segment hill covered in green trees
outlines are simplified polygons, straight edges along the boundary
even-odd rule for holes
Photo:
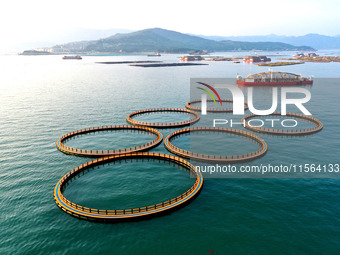
[[[119,33],[110,37],[98,40],[90,41],[73,42],[61,45],[57,45],[53,47],[53,52],[121,52],[125,53],[138,52],[157,52],[180,53],[191,51],[203,50],[212,51],[227,51],[250,50],[280,51],[287,50],[313,50],[313,48],[306,46],[294,46],[289,44],[278,42],[246,42],[226,40],[224,41],[218,41],[206,39],[200,37],[163,29],[159,28],[152,28],[129,33]]]

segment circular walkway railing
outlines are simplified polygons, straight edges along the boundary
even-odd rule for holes
[[[149,109],[137,111],[130,114],[126,117],[127,122],[131,124],[136,125],[161,128],[166,128],[179,127],[189,125],[199,121],[200,118],[198,114],[192,111],[186,109],[178,108],[151,108],[153,109]],[[187,113],[194,117],[189,120],[177,122],[165,123],[157,123],[138,121],[132,118],[135,117],[133,116],[151,113],[155,113],[153,112],[172,112]]]
[[[157,146],[162,142],[164,136],[160,132],[155,129],[147,127],[140,126],[120,125],[114,125],[110,126],[105,126],[88,128],[74,131],[63,136],[59,139],[56,143],[57,148],[61,151],[68,154],[72,154],[82,156],[96,156],[94,157],[113,155],[129,153],[141,151],[148,150]],[[152,141],[141,145],[128,148],[117,149],[113,150],[99,150],[79,149],[67,146],[63,143],[64,140],[72,137],[78,135],[93,132],[104,131],[106,130],[137,130],[141,131],[150,132],[156,135],[156,138]]]
[[[167,136],[164,141],[165,146],[167,150],[182,157],[193,159],[199,161],[210,162],[233,163],[238,163],[243,162],[250,161],[263,156],[268,151],[268,147],[265,141],[259,137],[249,132],[244,131],[235,129],[224,128],[210,127],[195,127],[193,128],[188,128],[176,131]],[[247,137],[255,141],[261,147],[257,151],[245,154],[239,155],[211,155],[193,152],[181,149],[173,145],[171,141],[174,137],[185,133],[196,132],[198,131],[204,131],[221,132],[230,133]]]
[[[126,154],[109,156],[93,160],[79,166],[68,173],[61,178],[56,185],[54,191],[54,198],[57,206],[67,213],[71,215],[82,219],[98,221],[110,221],[131,220],[156,216],[177,209],[186,204],[196,197],[202,188],[203,182],[203,178],[201,173],[197,171],[195,166],[183,159],[175,156],[159,153],[153,153],[142,152],[138,153],[130,153]],[[65,184],[71,179],[85,170],[92,167],[114,161],[128,159],[130,158],[154,158],[167,161],[171,161],[184,167],[195,177],[196,181],[186,192],[172,199],[160,203],[137,208],[129,208],[118,210],[108,210],[89,208],[74,203],[67,199],[62,193]]]
[[[249,130],[261,133],[264,133],[278,135],[290,135],[288,136],[297,135],[307,135],[315,133],[321,131],[323,128],[323,123],[316,118],[309,116],[301,114],[293,113],[285,113],[287,114],[283,116],[287,116],[294,117],[304,119],[316,124],[315,127],[308,128],[302,129],[278,129],[272,128],[256,127],[249,125],[248,121],[247,120],[253,117],[258,117],[258,115],[252,114],[248,115],[243,118],[242,118],[241,122],[244,123],[245,128],[249,129]],[[281,112],[275,112],[267,116],[276,115],[280,115],[281,117]]]

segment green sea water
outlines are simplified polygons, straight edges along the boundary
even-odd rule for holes
[[[53,189],[60,178],[75,167],[90,160],[90,158],[67,155],[57,150],[55,143],[63,134],[82,128],[106,125],[126,124],[126,115],[137,110],[158,107],[183,107],[190,99],[190,77],[224,78],[261,72],[266,68],[248,64],[234,64],[230,62],[212,62],[207,66],[197,66],[158,68],[142,68],[125,65],[97,65],[95,61],[145,60],[145,56],[84,56],[82,61],[63,61],[60,56],[7,56],[0,59],[0,245],[0,254],[270,254],[338,254],[340,249],[340,228],[339,209],[340,179],[330,178],[265,179],[261,178],[249,179],[206,178],[201,194],[189,205],[168,215],[144,221],[112,224],[95,223],[77,219],[65,213],[57,207],[53,199]],[[108,165],[90,171],[68,185],[64,193],[68,198],[84,205],[108,209],[119,209],[124,206],[135,207],[161,202],[180,194],[192,185],[193,180],[186,171],[175,166],[154,160],[144,160]],[[310,110],[326,125],[322,132],[307,137],[288,139],[263,135],[270,148],[266,156],[248,164],[269,163],[275,164],[296,162],[313,163],[339,163],[340,89],[340,84],[334,81],[326,84],[317,82],[310,88],[312,95]],[[76,147],[89,146],[94,149],[112,149],[133,146],[151,141],[153,136],[131,132],[98,133],[76,137],[67,144]],[[282,67],[273,70],[313,75],[317,78],[339,78],[339,63],[318,64],[308,63],[301,65]],[[163,121],[184,120],[186,115],[157,115],[140,116],[138,120],[151,121]],[[245,145],[250,151],[257,146],[238,137],[231,137],[236,145],[234,152],[241,153]],[[173,142],[176,146],[186,149],[190,146],[188,136],[181,136]],[[161,61],[178,61],[177,55],[163,55]],[[150,151],[169,153],[162,144]],[[161,129],[164,137],[177,129]],[[247,53],[224,53],[237,55]]]

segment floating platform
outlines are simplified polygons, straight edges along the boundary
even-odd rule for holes
[[[136,152],[147,150],[151,149],[157,146],[161,143],[163,139],[163,135],[157,130],[152,128],[140,126],[118,125],[112,125],[110,126],[105,126],[88,128],[74,131],[63,136],[56,142],[56,145],[59,150],[67,154],[71,154],[81,156],[97,157],[113,155],[117,155]],[[63,143],[63,141],[72,137],[78,135],[94,132],[104,131],[108,131],[111,130],[133,130],[149,132],[155,135],[157,137],[153,141],[137,146],[132,147],[113,150],[99,150],[79,149],[67,146]]]
[[[126,117],[126,121],[131,124],[133,125],[149,127],[158,128],[167,128],[180,127],[196,123],[200,119],[199,115],[195,112],[186,109],[178,108],[151,108],[153,109],[149,109],[137,111],[130,114]],[[166,112],[185,113],[189,114],[194,117],[190,119],[189,120],[176,122],[166,123],[157,123],[138,121],[132,118],[135,116],[145,114],[153,113],[157,112]]]
[[[264,72],[251,75],[243,79],[240,75],[237,75],[237,77],[236,84],[240,86],[293,86],[297,85],[301,86],[306,85],[312,85],[313,83],[312,77],[306,78],[299,75],[293,73],[281,72],[275,72],[269,71],[271,72]]]
[[[110,62],[111,61],[107,62],[96,62],[94,63],[101,64],[132,64],[137,63],[135,64],[140,63],[162,63],[162,61],[114,61]]]
[[[131,65],[129,66],[144,67],[163,67],[180,66],[188,66],[203,65],[207,65],[209,64],[195,63],[163,63],[159,64],[139,64]]]
[[[255,127],[250,125],[247,121],[248,119],[253,117],[257,117],[259,115],[251,114],[246,116],[240,121],[245,124],[245,128],[252,131],[260,133],[264,133],[274,135],[300,136],[308,135],[313,134],[322,130],[323,128],[323,123],[316,118],[309,116],[301,114],[293,113],[288,113],[288,112],[283,116],[288,116],[303,119],[311,122],[315,124],[315,127],[302,129],[277,129],[273,128]],[[267,116],[277,115],[281,116],[281,112],[275,112]]]
[[[193,160],[204,162],[217,163],[230,164],[246,162],[259,158],[265,155],[268,149],[267,143],[259,137],[249,132],[244,131],[235,129],[216,127],[194,127],[192,128],[187,128],[173,132],[165,138],[164,143],[167,150],[179,156]],[[193,152],[182,149],[173,145],[171,141],[174,137],[186,133],[196,132],[198,131],[202,131],[221,132],[234,134],[246,137],[251,139],[255,141],[260,147],[259,149],[253,152],[245,154],[235,155],[211,155]]]
[[[77,167],[62,177],[55,186],[54,193],[54,199],[58,207],[62,209],[65,212],[77,218],[86,220],[108,222],[117,221],[138,220],[162,215],[182,207],[192,201],[200,192],[203,186],[203,177],[201,173],[197,171],[196,167],[187,161],[179,157],[160,153],[129,153],[131,154],[118,155],[103,157],[83,164]],[[189,170],[190,174],[196,179],[195,183],[184,193],[174,198],[161,203],[138,208],[118,210],[108,210],[89,208],[74,203],[65,198],[62,192],[66,183],[79,174],[80,174],[85,170],[96,166],[114,161],[127,159],[129,158],[152,158],[167,161],[171,161],[184,167]],[[158,170],[154,173],[156,174]]]
[[[259,66],[284,66],[291,65],[304,64],[304,62],[274,62],[270,63],[262,63],[256,64]]]

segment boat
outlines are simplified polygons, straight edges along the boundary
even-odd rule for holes
[[[158,57],[162,55],[158,53],[156,54],[147,54],[148,57],[151,57],[158,56]]]
[[[239,63],[240,63],[240,61],[235,61],[232,63],[236,63],[234,64]]]
[[[182,61],[199,61],[204,60],[204,58],[200,56],[195,55],[191,55],[189,56],[184,56],[179,59]]]
[[[301,53],[297,53],[299,54],[293,55],[293,58],[297,59],[306,58],[304,57],[310,58],[319,56],[315,53],[309,53],[305,54]]]
[[[283,86],[306,85],[312,85],[313,83],[312,77],[306,78],[296,74],[284,72],[274,72],[270,71],[272,72],[264,72],[256,74],[250,75],[247,77],[243,79],[241,75],[237,75],[237,79],[236,83],[237,85],[246,86]]]
[[[77,55],[75,56],[65,56],[61,59],[73,59],[80,60],[83,58],[81,56]]]
[[[270,62],[271,60],[271,58],[269,58],[266,56],[247,56],[247,57],[243,59],[243,62],[251,63],[256,62]]]

